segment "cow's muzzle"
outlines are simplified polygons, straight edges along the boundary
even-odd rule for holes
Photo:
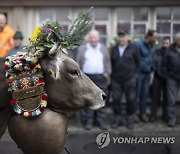
[[[89,109],[95,110],[99,109],[105,106],[106,96],[107,95],[103,92],[99,93],[99,95],[97,97],[95,104],[94,104],[88,108],[91,108]]]

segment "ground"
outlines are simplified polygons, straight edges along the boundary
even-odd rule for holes
[[[152,137],[150,136],[157,137],[157,136],[164,137],[175,137],[175,144],[114,144],[112,140],[110,144],[106,147],[102,149],[99,149],[96,143],[96,138],[98,134],[104,132],[95,126],[91,131],[84,130],[80,122],[79,118],[79,114],[75,114],[77,115],[71,118],[70,117],[68,132],[66,145],[65,146],[71,154],[145,154],[179,154],[180,149],[179,144],[180,146],[180,127],[179,122],[174,128],[170,128],[166,126],[166,124],[162,122],[159,117],[158,122],[152,123],[146,123],[148,124],[141,123],[135,124],[135,129],[131,130],[126,129],[126,127],[122,126],[115,130],[110,128],[106,131],[110,133],[110,137],[133,137],[131,136],[138,137]],[[21,150],[18,149],[16,145],[9,136],[8,132],[7,130],[0,141],[0,154],[22,154]],[[108,119],[106,124],[110,125],[112,118],[112,114],[111,110],[107,109],[108,115]],[[69,154],[64,150],[62,154]],[[180,111],[179,108],[178,106],[178,111]]]

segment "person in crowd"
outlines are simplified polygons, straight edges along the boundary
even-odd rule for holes
[[[136,108],[136,113],[137,111],[137,107],[139,107],[139,113],[140,111],[139,117],[142,122],[148,122],[149,120],[148,116],[146,115],[147,101],[149,94],[150,80],[150,76],[152,68],[152,54],[154,53],[155,49],[155,42],[156,42],[158,37],[158,33],[154,30],[149,30],[146,35],[144,40],[139,40],[136,44],[139,50],[140,54],[140,65],[139,72],[138,76],[137,85]]]
[[[18,52],[26,52],[25,46],[23,46],[23,36],[22,32],[18,31],[17,30],[14,36],[13,35],[14,43],[14,48],[13,48],[8,52],[8,56],[11,55],[13,55],[17,53]]]
[[[77,57],[77,62],[79,65],[82,71],[100,88],[105,92],[107,91],[108,85],[110,81],[111,67],[110,56],[105,46],[99,42],[100,40],[99,32],[95,30],[91,30],[88,35],[88,42],[78,48],[79,51]],[[92,127],[94,122],[96,122],[99,127],[104,130],[108,128],[106,127],[105,122],[105,116],[106,118],[105,108],[101,108],[101,109],[94,111],[90,109],[86,109],[81,112],[81,118],[85,129],[90,130]]]
[[[164,37],[162,43],[162,48],[159,49],[155,51],[155,52],[153,55],[153,63],[152,67],[154,72],[154,76],[152,86],[152,106],[151,111],[150,122],[152,122],[156,121],[157,117],[157,111],[158,107],[161,103],[161,97],[163,93],[162,109],[163,115],[162,114],[162,119],[164,120],[168,119],[166,117],[166,109],[165,111],[167,97],[166,96],[166,81],[165,74],[163,68],[163,59],[165,54],[167,50],[170,45],[170,38],[168,37]]]
[[[180,88],[180,33],[177,33],[176,38],[176,42],[171,45],[170,46],[167,51],[164,58],[164,64],[163,62],[165,73],[166,71],[167,85],[167,101],[166,110],[167,114],[168,126],[173,127],[175,126],[176,122],[176,112],[175,108],[176,102],[176,98],[178,91]]]
[[[13,48],[13,37],[15,33],[15,32],[7,23],[7,19],[5,15],[1,13],[0,14],[0,57],[5,57],[8,53],[9,50]]]
[[[111,54],[112,72],[112,91],[113,103],[114,119],[113,123],[111,127],[113,128],[117,128],[118,126],[122,124],[122,113],[121,104],[123,93],[125,93],[126,99],[126,103],[127,123],[127,128],[132,129],[134,128],[133,115],[135,111],[135,97],[136,91],[135,93],[136,87],[136,81],[138,70],[140,59],[138,49],[135,45],[130,43],[129,41],[128,32],[124,31],[120,31],[118,34],[119,43],[112,50]]]

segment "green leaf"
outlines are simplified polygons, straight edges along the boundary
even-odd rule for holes
[[[36,49],[38,51],[43,51],[45,49],[41,46],[37,46]]]
[[[44,46],[48,48],[52,48],[53,46],[53,44],[45,44]]]

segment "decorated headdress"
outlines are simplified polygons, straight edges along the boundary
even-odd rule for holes
[[[15,112],[22,115],[26,117],[34,117],[42,113],[42,112],[47,105],[47,94],[44,89],[45,82],[44,81],[44,77],[41,69],[41,65],[39,59],[46,55],[46,54],[51,55],[55,55],[59,48],[62,52],[64,48],[65,49],[71,49],[75,48],[80,45],[84,37],[92,27],[93,23],[91,19],[90,10],[84,13],[80,13],[76,20],[73,22],[66,35],[62,35],[60,30],[60,26],[58,22],[49,21],[49,20],[45,22],[42,26],[38,26],[34,31],[33,35],[31,36],[29,45],[27,45],[28,53],[19,53],[19,54],[6,57],[5,65],[6,75],[6,82],[8,86],[8,90],[13,98],[9,101]]]
[[[68,30],[67,34],[64,35],[62,34],[60,29],[61,25],[57,22],[52,21],[48,20],[40,27],[41,26],[36,27],[33,34],[30,39],[30,43],[27,47],[31,53],[33,55],[39,58],[43,56],[47,51],[52,50],[53,50],[53,46],[59,46],[61,50],[62,49],[71,49],[75,48],[79,46],[83,40],[85,35],[91,30],[93,24],[92,19],[92,17],[90,13],[92,8],[86,12],[83,12],[79,14],[79,15],[73,22],[70,20],[71,25],[69,29]]]

